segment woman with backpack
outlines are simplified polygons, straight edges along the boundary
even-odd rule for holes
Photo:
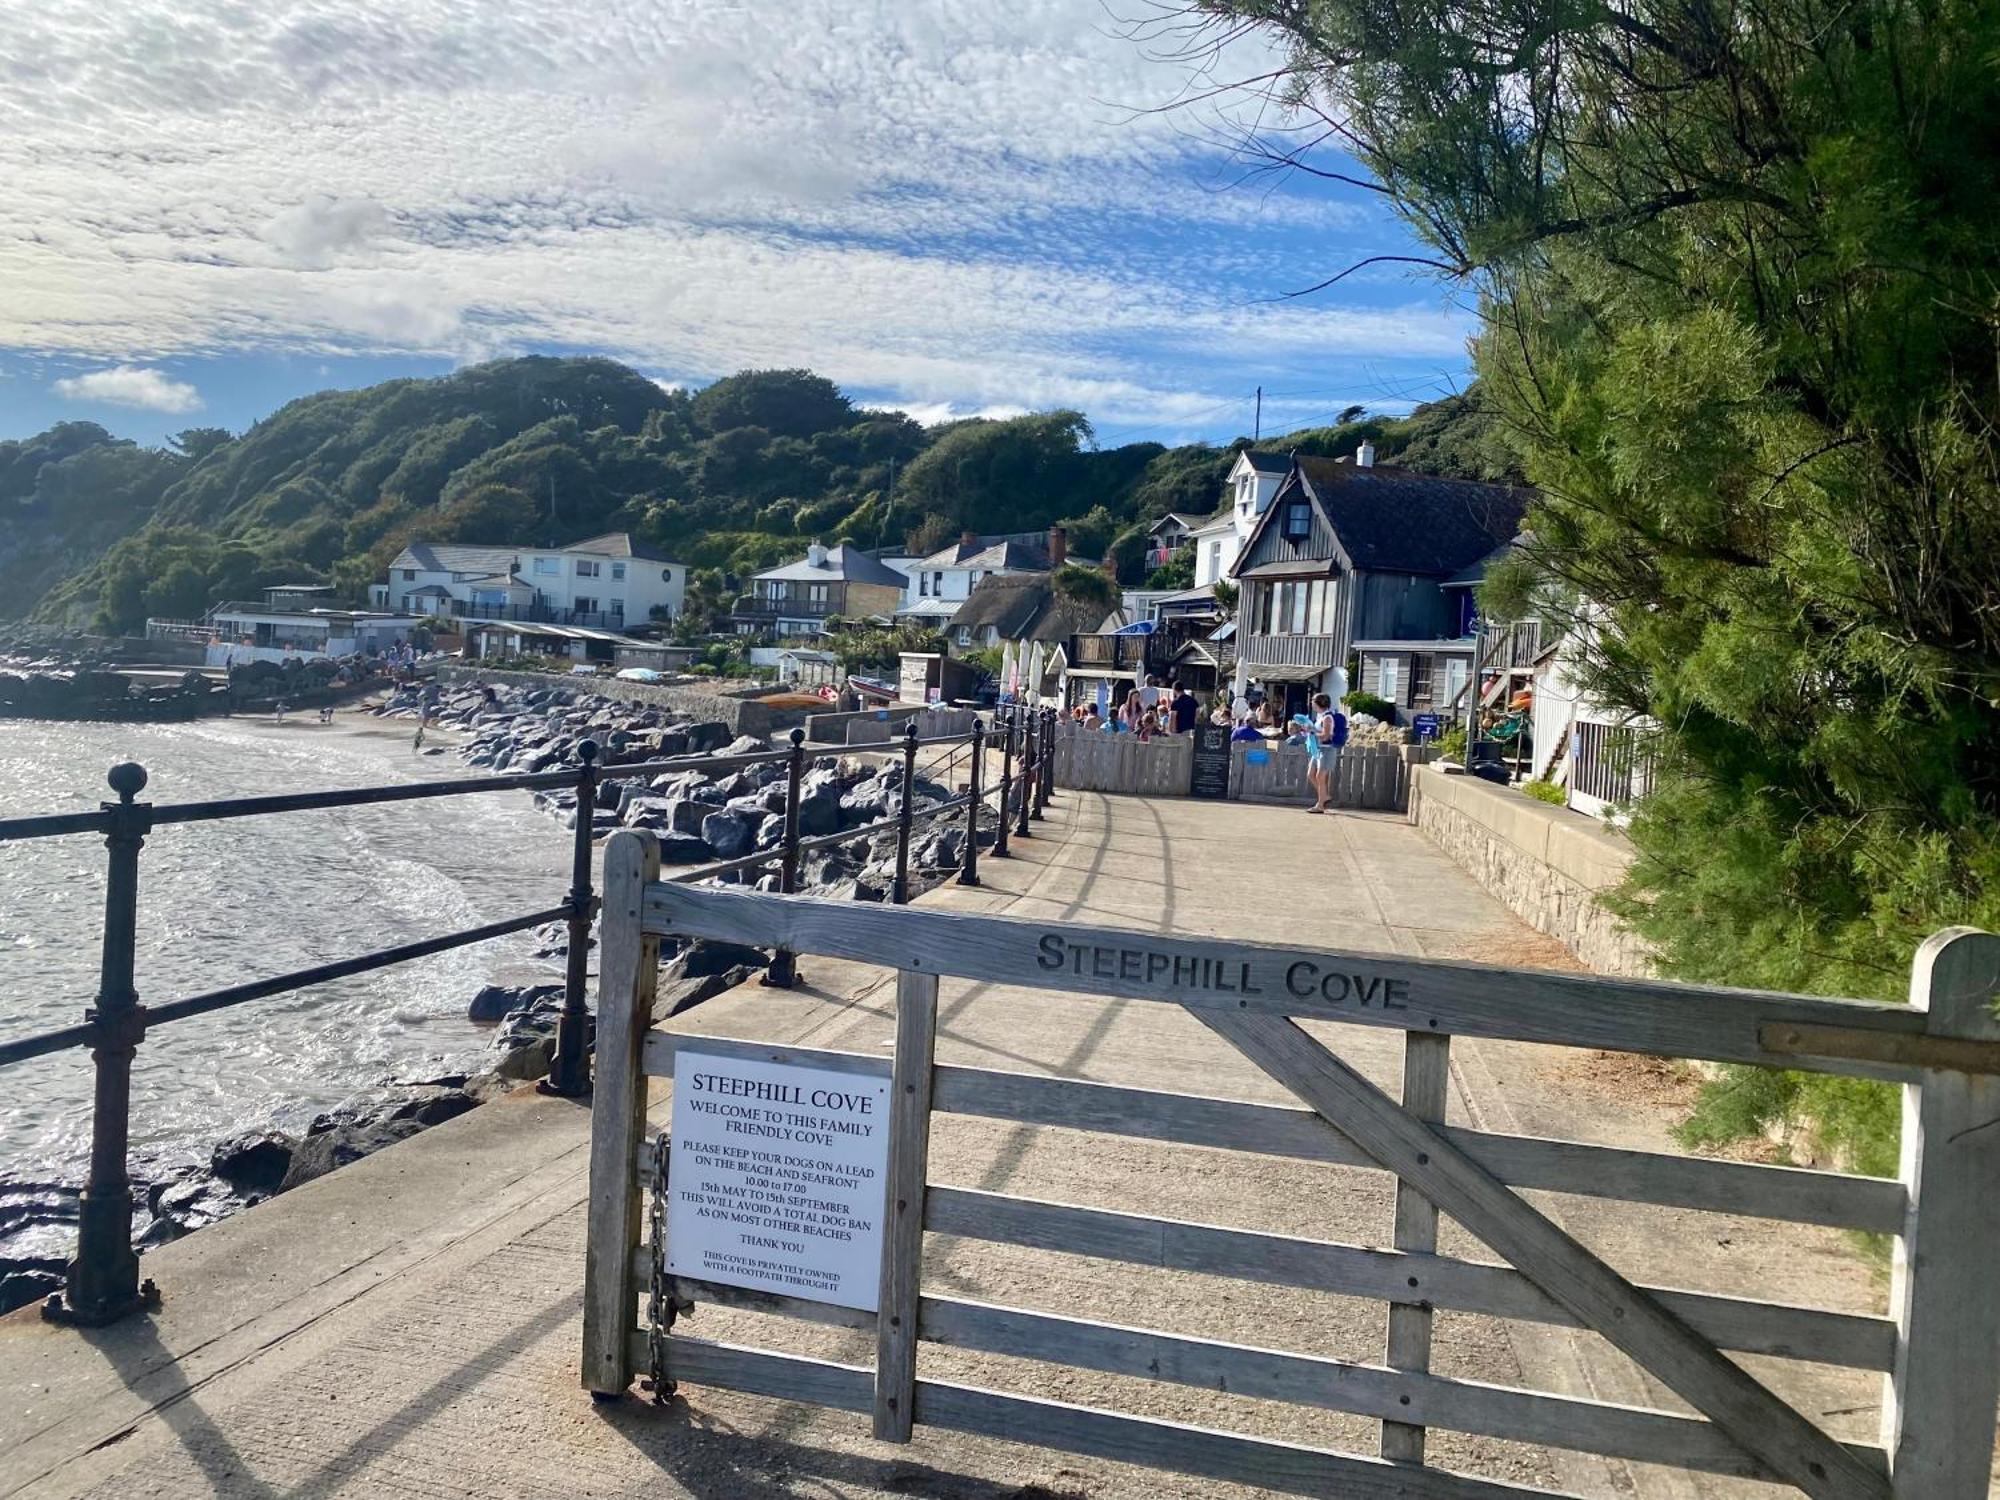
[[[1312,698],[1314,714],[1307,731],[1308,779],[1314,790],[1316,802],[1308,811],[1314,815],[1328,812],[1341,749],[1346,742],[1348,729],[1346,718],[1335,710],[1330,696],[1323,691]]]

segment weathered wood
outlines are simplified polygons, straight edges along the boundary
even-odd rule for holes
[[[1738,1477],[1769,1478],[1769,1473],[1708,1421],[1673,1413],[1521,1390],[1312,1356],[953,1299],[924,1298],[920,1325],[925,1340],[956,1347],[1387,1419],[1420,1432],[1427,1426]],[[1858,1458],[1876,1469],[1887,1469],[1882,1449],[1851,1444]]]
[[[1715,987],[1222,940],[1192,939],[1010,917],[913,909],[661,883],[649,889],[647,925],[652,930],[775,946],[902,969],[1098,996],[1184,1004],[1199,1013],[1293,1015],[1365,1025],[1797,1068],[1903,1080],[1912,1071],[1889,1063],[1773,1054],[1757,1039],[1760,1027],[1774,1023],[1820,1024],[1906,1035],[1922,1030],[1923,1017],[1907,1007]]]
[[[857,1053],[789,1046],[759,1041],[653,1030],[645,1036],[642,1063],[649,1076],[672,1078],[675,1053],[685,1048],[737,1060],[803,1066],[856,1076],[888,1077],[892,1069],[889,1058]]]
[[[1585,1324],[1641,1365],[1778,1474],[1816,1500],[1887,1500],[1887,1484],[1784,1401],[1779,1399],[1654,1298],[1636,1287],[1428,1126],[1402,1110],[1359,1073],[1286,1018],[1196,1010],[1197,1017],[1317,1110],[1503,1257]]]
[[[1680,1156],[1500,1134],[1446,1125],[1445,1136],[1511,1186],[1892,1234],[1902,1227],[1907,1195],[1897,1180]],[[935,1110],[1221,1149],[1247,1151],[1380,1170],[1380,1165],[1312,1110],[1294,1105],[1270,1105],[1020,1073],[941,1064],[935,1075]]]
[[[1581,1320],[1515,1269],[1505,1266],[1156,1218],[933,1184],[927,1193],[926,1227],[935,1232],[1032,1248],[1387,1301],[1428,1302],[1438,1307],[1561,1326],[1579,1326]],[[1881,1371],[1890,1367],[1895,1329],[1886,1319],[1657,1287],[1641,1288],[1702,1335],[1726,1349]]]
[[[621,830],[607,843],[604,855],[595,1070],[590,1145],[581,1379],[585,1388],[607,1396],[626,1390],[634,1374],[627,1347],[637,1289],[633,1276],[633,1248],[641,1241],[641,1199],[636,1172],[645,1131],[646,1083],[639,1066],[641,1041],[650,1024],[658,962],[658,938],[644,930],[643,905],[646,889],[660,877],[658,842],[649,834]]]
[[[705,1303],[823,1325],[873,1332],[878,1321],[872,1312],[785,1294],[680,1276],[669,1277],[670,1288],[677,1297],[696,1304]]]
[[[877,1327],[877,1357],[873,1423],[875,1438],[906,1443],[911,1437],[916,1369],[924,1206],[935,1043],[938,981],[935,975],[905,972],[898,975],[896,1036],[890,1094],[888,1147]]]
[[[1401,1106],[1416,1118],[1436,1125],[1444,1120],[1450,1082],[1450,1038],[1417,1032],[1405,1036]],[[1427,1373],[1430,1360],[1433,1316],[1428,1304],[1391,1303],[1387,1310],[1385,1361],[1393,1370]],[[1406,1179],[1397,1178],[1392,1241],[1398,1251],[1433,1254],[1437,1247],[1438,1214],[1436,1206]],[[1422,1464],[1425,1453],[1425,1432],[1421,1424],[1384,1420],[1380,1436],[1380,1455],[1386,1460]]]
[[[1377,1459],[1036,1398],[924,1380],[917,1387],[917,1414],[920,1425],[1032,1443],[1059,1451],[1233,1483],[1251,1483],[1264,1490],[1336,1500],[1549,1500],[1560,1493],[1463,1476],[1439,1469],[1410,1469]]]
[[[680,1336],[670,1335],[667,1355],[680,1381],[787,1401],[805,1402],[856,1413],[868,1413],[872,1404],[873,1373],[862,1367]],[[644,1357],[645,1333],[633,1333],[635,1356]]]
[[[1995,1292],[1992,1261],[2000,1239],[2000,1078],[1939,1071],[1903,1091],[1902,1175],[1909,1193],[1909,1222],[1896,1243],[1890,1308],[1900,1331],[1894,1370],[1884,1392],[1882,1437],[1890,1452],[1895,1500],[1976,1500],[1987,1495],[1993,1453],[1996,1401],[2000,1401],[2000,1296]],[[1928,1014],[1932,1034],[1940,1038],[1994,1040],[2000,1032],[1992,1007],[2000,984],[2000,937],[1960,927],[1936,934],[1921,946],[1912,972],[1911,1003]]]
[[[1986,1076],[2000,1075],[2000,1051],[1989,1036],[1959,1037],[1924,1035],[1883,1034],[1837,1026],[1772,1023],[1760,1028],[1760,1041],[1776,1055],[1801,1054],[1852,1059],[1926,1070],[1943,1070]]]

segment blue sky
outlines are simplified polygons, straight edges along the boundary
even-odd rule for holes
[[[1102,441],[1225,439],[1250,429],[1254,388],[1265,387],[1265,435],[1322,422],[1350,403],[1397,411],[1465,384],[1471,315],[1461,295],[1402,266],[1372,267],[1311,298],[1283,298],[1358,260],[1416,250],[1373,193],[1303,177],[1244,179],[1244,164],[1222,147],[1236,103],[1159,111],[1187,91],[1268,68],[1254,41],[1208,57],[1128,34],[1114,0],[736,0],[400,0],[305,0],[259,11],[211,0],[127,0],[117,7],[56,3],[18,13],[0,40],[0,203],[0,437],[80,417],[149,443],[191,424],[243,428],[294,396],[520,353],[602,352],[667,383],[699,384],[740,367],[810,365],[868,404],[901,407],[924,419],[1074,405],[1091,417]]]

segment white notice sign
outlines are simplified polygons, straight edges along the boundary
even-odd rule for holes
[[[666,1267],[673,1274],[873,1311],[877,1308],[887,1154],[889,1081],[805,1067],[721,1057],[684,1049],[675,1057]]]

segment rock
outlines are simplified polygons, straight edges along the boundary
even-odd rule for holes
[[[297,1144],[293,1137],[277,1130],[262,1130],[242,1133],[225,1139],[212,1149],[209,1170],[221,1182],[243,1194],[269,1194],[276,1191],[285,1176]]]
[[[513,986],[487,985],[477,991],[468,1006],[467,1019],[476,1022],[500,1022],[515,1010],[530,1008],[550,996],[561,997],[561,985]],[[567,946],[565,929],[562,933],[565,951]]]
[[[686,731],[689,753],[709,753],[720,749],[731,741],[729,726],[719,721],[706,721],[687,725]]]
[[[703,819],[700,831],[702,840],[713,850],[716,857],[725,861],[750,852],[758,828],[739,812],[726,807],[710,813]]]
[[[413,1118],[335,1123],[308,1135],[294,1152],[279,1191],[284,1192],[420,1132],[425,1127]]]
[[[239,1194],[228,1184],[196,1169],[177,1181],[159,1186],[148,1198],[154,1218],[140,1238],[141,1245],[151,1246],[170,1242],[216,1222],[278,1190],[279,1184],[254,1195]]]
[[[719,795],[713,798],[689,796],[672,800],[667,806],[667,825],[674,833],[699,834],[706,818],[722,805]]]
[[[389,1116],[390,1121],[410,1120],[425,1128],[441,1124],[475,1108],[481,1101],[462,1087],[448,1087],[426,1091],[408,1100]]]
[[[716,940],[696,939],[670,963],[662,968],[662,977],[673,980],[713,976],[738,967],[762,968],[768,965],[769,955],[764,950],[746,945]]]
[[[662,863],[676,865],[705,863],[714,859],[714,852],[704,839],[692,833],[666,832],[657,835]]]
[[[717,782],[714,789],[727,800],[734,800],[758,789],[758,784],[754,777],[746,772],[738,771]]]
[[[0,1257],[0,1314],[43,1300],[62,1286],[65,1263],[56,1257]]]

